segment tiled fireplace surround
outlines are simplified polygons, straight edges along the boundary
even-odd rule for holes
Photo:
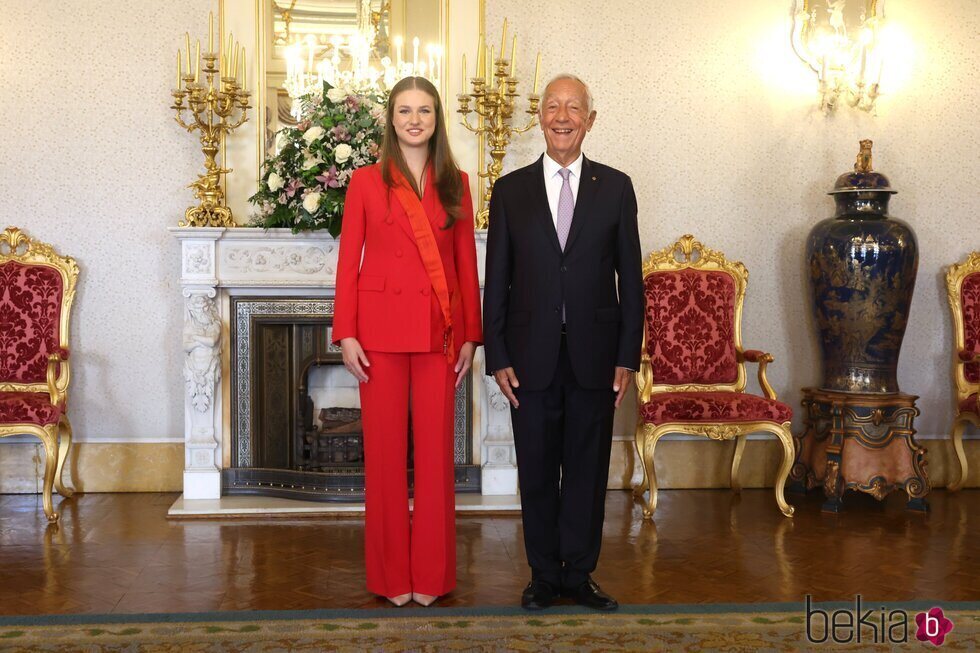
[[[231,346],[232,298],[288,298],[291,304],[302,297],[319,307],[329,306],[334,293],[339,242],[327,233],[292,234],[288,229],[222,228],[170,228],[182,247],[180,283],[184,301],[183,337],[185,408],[185,460],[182,496],[171,510],[172,514],[217,514],[238,512],[231,497],[222,497],[221,471],[232,465],[233,380]],[[482,502],[502,508],[516,501],[505,499],[517,495],[516,459],[507,403],[491,379],[484,374],[482,352],[479,348],[472,372],[471,410],[472,462],[480,466],[481,497],[469,502],[472,506]],[[477,232],[478,268],[483,274],[486,246],[486,232]],[[299,502],[268,503],[295,508]],[[316,504],[310,511],[330,509],[326,504]]]

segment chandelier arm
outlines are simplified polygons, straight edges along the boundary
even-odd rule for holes
[[[194,131],[198,126],[196,123],[192,124],[188,124],[182,119],[181,114],[183,110],[183,106],[177,110],[175,117],[176,122],[183,128],[189,132]]]

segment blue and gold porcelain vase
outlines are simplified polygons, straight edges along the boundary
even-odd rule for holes
[[[823,390],[864,393],[899,393],[896,373],[900,350],[907,323],[918,265],[918,249],[914,232],[906,223],[887,215],[889,199],[895,193],[885,175],[872,170],[872,140],[862,140],[854,171],[840,175],[830,193],[836,201],[836,215],[818,223],[809,234],[807,253],[814,308],[819,328],[823,359]]]

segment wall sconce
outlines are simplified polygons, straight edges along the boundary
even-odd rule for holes
[[[884,23],[883,0],[796,0],[793,20],[792,45],[797,54],[818,76],[821,109],[828,113],[833,113],[841,100],[853,107],[869,112],[873,110],[879,91],[884,61],[884,49],[881,43],[881,31]]]

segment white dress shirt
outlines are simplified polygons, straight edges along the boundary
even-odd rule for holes
[[[563,167],[553,160],[546,152],[543,158],[544,179],[551,216],[557,232],[557,215],[560,192],[563,184],[563,180],[559,172]],[[583,162],[583,156],[581,152],[578,157],[566,167],[571,171],[569,179],[573,200],[577,200],[577,196]]]

